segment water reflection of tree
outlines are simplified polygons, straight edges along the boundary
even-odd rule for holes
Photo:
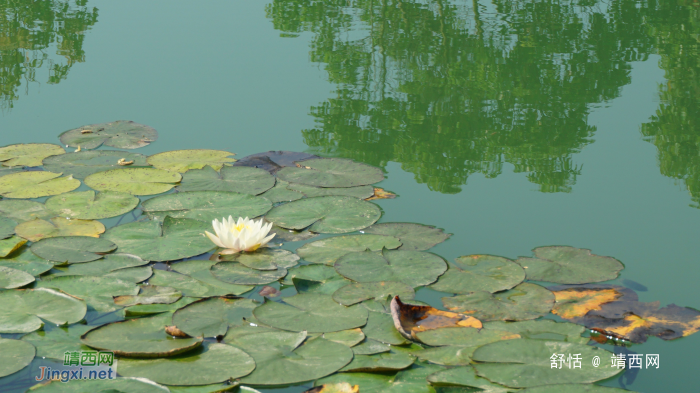
[[[500,175],[504,162],[511,163],[543,192],[569,191],[581,169],[572,162],[572,155],[591,142],[595,129],[587,124],[590,104],[616,98],[622,86],[629,83],[630,61],[644,59],[650,47],[642,18],[644,14],[635,1],[619,1],[603,7],[602,3],[496,0],[493,4],[501,17],[489,19],[479,14],[480,7],[459,6],[443,0],[420,2],[401,0],[274,0],[266,10],[275,27],[288,34],[313,31],[311,60],[324,63],[332,82],[338,85],[336,97],[310,109],[318,124],[316,128],[302,131],[305,141],[312,149],[324,154],[345,156],[382,166],[388,161],[397,161],[419,181],[440,192],[456,193],[472,173],[481,173],[488,177]]]
[[[8,0],[0,2],[0,94],[3,108],[12,108],[14,100],[18,99],[18,91],[22,83],[37,82],[37,72],[45,68],[48,72],[48,83],[55,84],[66,78],[69,69],[76,62],[86,61],[83,46],[86,30],[97,22],[97,9],[88,9],[86,0]],[[56,54],[64,57],[65,61],[57,62],[45,51],[55,45]]]

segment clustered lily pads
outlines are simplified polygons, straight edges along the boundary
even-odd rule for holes
[[[76,127],[59,135],[62,145],[77,148],[73,153],[53,144],[20,144],[1,148],[0,199],[0,334],[18,335],[0,338],[0,379],[26,368],[37,355],[58,362],[66,351],[107,350],[116,353],[120,379],[97,381],[73,381],[70,388],[98,391],[160,392],[211,392],[232,389],[241,384],[265,389],[314,381],[314,392],[396,392],[473,391],[574,392],[615,391],[593,384],[622,372],[616,368],[590,366],[591,356],[610,357],[612,353],[587,343],[609,337],[639,343],[651,335],[670,340],[700,331],[700,312],[686,307],[639,302],[634,290],[610,284],[592,284],[617,278],[624,265],[612,257],[594,255],[590,250],[561,246],[535,248],[533,257],[508,258],[492,255],[463,255],[451,263],[429,250],[452,236],[435,226],[396,222],[377,223],[383,212],[371,201],[389,194],[373,185],[385,179],[381,169],[346,159],[283,151],[255,154],[236,161],[228,151],[200,149],[169,151],[148,156],[123,150],[92,150],[104,145],[119,149],[137,149],[159,138],[155,129],[127,120]],[[266,248],[219,249],[204,233],[212,230],[212,221],[230,217],[262,218],[275,236]],[[550,368],[551,353],[580,353],[585,360],[581,370]],[[444,293],[440,309],[418,301],[421,287]],[[34,386],[31,391],[68,392],[66,384],[51,382]],[[279,242],[292,243],[293,247],[277,248]],[[545,319],[553,314],[569,322]],[[545,287],[542,282],[565,285]]]

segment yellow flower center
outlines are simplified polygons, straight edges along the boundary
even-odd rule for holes
[[[250,227],[244,223],[240,223],[242,224],[235,225],[233,226],[232,231],[236,230],[234,231],[240,232],[244,229],[250,229]]]

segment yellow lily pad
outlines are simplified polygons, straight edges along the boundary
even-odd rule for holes
[[[16,233],[21,237],[31,241],[36,242],[45,238],[61,236],[85,236],[96,237],[105,232],[105,227],[101,222],[94,220],[69,219],[61,217],[55,217],[48,220],[37,219],[19,224],[15,229]]]
[[[62,173],[57,173],[42,171],[31,171],[14,173],[0,177],[0,195],[7,198],[15,198],[22,199],[37,198],[45,196],[57,195],[74,190],[80,186],[80,181],[69,176],[67,177],[61,177]]]
[[[65,150],[60,146],[52,144],[29,143],[31,144],[16,144],[0,148],[0,160],[4,166],[27,166],[32,167],[41,166],[44,158],[55,155],[65,154]]]

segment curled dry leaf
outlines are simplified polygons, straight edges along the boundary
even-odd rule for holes
[[[370,197],[365,199],[367,201],[379,199],[392,199],[396,198],[397,195],[395,194],[378,187],[374,187],[374,195]]]
[[[467,327],[482,328],[481,321],[473,317],[458,313],[450,312],[439,310],[429,306],[424,306],[405,304],[401,301],[399,297],[395,296],[390,306],[395,328],[405,337],[416,341],[415,334],[427,330],[458,326]]]
[[[135,162],[132,160],[128,161],[127,162],[125,158],[122,158],[118,160],[117,164],[123,166],[131,165]]]
[[[281,293],[279,290],[273,287],[269,286],[265,285],[267,286],[263,286],[263,287],[258,293],[260,296],[275,297],[279,296]]]
[[[166,326],[165,329],[166,334],[167,334],[174,337],[186,338],[190,338],[192,336],[190,336],[172,324],[171,326]]]

